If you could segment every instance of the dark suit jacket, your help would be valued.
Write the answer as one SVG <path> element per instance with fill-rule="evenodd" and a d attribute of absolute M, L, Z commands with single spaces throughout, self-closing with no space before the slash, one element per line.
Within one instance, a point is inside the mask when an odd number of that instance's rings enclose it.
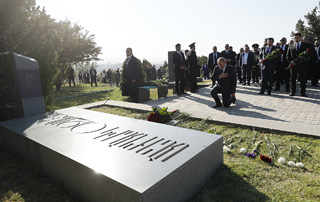
<path fill-rule="evenodd" d="M 211 78 L 214 83 L 217 83 L 214 85 L 218 85 L 223 93 L 230 93 L 231 96 L 231 93 L 235 93 L 236 89 L 236 85 L 237 81 L 235 69 L 234 67 L 230 65 L 226 65 L 225 73 L 228 73 L 228 77 L 226 78 L 219 79 L 219 75 L 223 72 L 222 71 L 219 66 L 216 66 L 214 69 L 213 73 L 212 78 Z"/>
<path fill-rule="evenodd" d="M 286 64 L 284 65 L 286 66 L 290 65 L 289 64 L 286 58 L 286 54 L 288 50 L 289 46 L 287 43 L 284 51 L 285 52 L 283 56 L 283 61 L 281 62 L 281 55 L 279 58 L 278 62 L 281 63 Z"/>
<path fill-rule="evenodd" d="M 137 80 L 138 78 L 138 65 L 137 58 L 132 55 L 130 59 L 128 64 L 127 64 L 125 68 L 125 73 L 126 79 L 130 84 L 132 80 Z"/>
<path fill-rule="evenodd" d="M 277 59 L 269 60 L 264 63 L 265 66 L 268 67 L 276 68 L 278 60 L 278 57 Z M 268 52 L 269 47 L 267 45 L 265 48 L 265 55 L 266 57 L 269 53 Z M 273 45 L 270 51 L 270 53 L 275 50 L 279 48 L 278 47 Z"/>
<path fill-rule="evenodd" d="M 286 57 L 288 62 L 290 63 L 299 56 L 300 53 L 307 50 L 308 47 L 309 49 L 309 45 L 303 42 L 301 42 L 301 45 L 298 51 L 296 49 L 296 45 L 295 43 L 289 46 L 288 51 Z"/>
<path fill-rule="evenodd" d="M 228 55 L 225 49 L 224 51 L 221 52 L 221 57 L 224 57 L 225 59 L 229 59 L 232 61 L 227 64 L 234 66 L 235 66 L 236 63 L 235 62 L 236 54 L 232 51 L 229 50 Z"/>
<path fill-rule="evenodd" d="M 198 59 L 196 53 L 193 51 L 192 51 L 190 56 L 188 56 L 188 61 L 190 69 L 191 70 L 197 70 L 198 68 Z"/>
<path fill-rule="evenodd" d="M 90 69 L 89 73 L 90 71 L 90 76 L 93 77 L 97 77 L 97 73 L 95 69 L 91 69 Z M 93 70 L 94 74 L 93 76 L 92 71 Z"/>
<path fill-rule="evenodd" d="M 208 59 L 209 57 L 208 61 L 208 65 L 209 69 L 211 69 L 213 72 L 214 66 L 217 65 L 217 59 L 222 56 L 219 55 L 221 55 L 218 51 L 217 53 L 217 57 L 215 59 L 215 65 L 213 63 L 213 53 L 210 53 Z"/>
<path fill-rule="evenodd" d="M 247 61 L 247 66 L 251 68 L 254 66 L 255 66 L 255 64 L 254 53 L 250 51 L 247 53 L 249 53 Z M 242 60 L 244 56 L 245 53 L 240 53 L 242 54 L 241 59 Z M 244 64 L 243 63 L 241 67 L 243 67 Z M 241 62 L 242 64 L 242 61 Z"/>
<path fill-rule="evenodd" d="M 181 56 L 179 55 L 177 51 L 175 52 L 174 52 L 172 56 L 173 56 L 173 60 L 175 67 L 175 72 L 177 72 L 180 68 L 182 66 L 186 66 L 186 64 L 185 57 L 183 52 L 181 52 Z"/>

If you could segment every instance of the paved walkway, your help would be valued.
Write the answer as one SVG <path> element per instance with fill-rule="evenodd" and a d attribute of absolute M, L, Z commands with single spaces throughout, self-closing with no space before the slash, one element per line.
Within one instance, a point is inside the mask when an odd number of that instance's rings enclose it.
<path fill-rule="evenodd" d="M 180 96 L 175 95 L 170 97 L 149 101 L 142 104 L 114 101 L 109 100 L 105 105 L 137 109 L 145 111 L 150 111 L 152 106 L 163 107 L 168 107 L 170 111 L 178 109 L 182 112 L 190 113 L 192 117 L 199 118 L 208 118 L 218 122 L 229 123 L 254 127 L 307 135 L 320 136 L 320 88 L 312 88 L 307 84 L 307 90 L 308 98 L 299 96 L 299 92 L 296 97 L 290 97 L 288 93 L 283 90 L 279 92 L 273 92 L 271 96 L 267 95 L 258 95 L 260 87 L 258 85 L 246 86 L 238 85 L 236 95 L 237 99 L 236 104 L 232 104 L 229 108 L 224 108 L 212 109 L 215 103 L 210 94 L 211 88 L 208 87 L 200 89 L 198 93 L 194 94 L 189 93 L 188 95 Z M 83 108 L 89 108 L 103 105 L 104 101 L 87 105 L 77 106 Z"/>

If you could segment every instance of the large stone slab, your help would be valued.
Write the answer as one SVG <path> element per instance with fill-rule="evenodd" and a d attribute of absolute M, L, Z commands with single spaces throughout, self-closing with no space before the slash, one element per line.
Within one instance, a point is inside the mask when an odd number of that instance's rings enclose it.
<path fill-rule="evenodd" d="M 76 193 L 85 201 L 162 201 L 185 201 L 189 199 L 201 189 L 205 183 L 223 163 L 222 137 L 217 135 L 160 124 L 76 108 L 70 108 L 48 113 L 21 118 L 0 123 L 0 146 L 10 150 L 25 159 L 35 164 L 51 178 Z"/>

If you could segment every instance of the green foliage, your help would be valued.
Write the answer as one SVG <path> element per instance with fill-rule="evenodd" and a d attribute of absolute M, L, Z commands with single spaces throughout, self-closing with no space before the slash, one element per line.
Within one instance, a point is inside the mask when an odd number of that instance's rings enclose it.
<path fill-rule="evenodd" d="M 68 65 L 95 60 L 98 60 L 98 56 L 101 52 L 101 48 L 94 41 L 94 35 L 90 35 L 89 32 L 79 25 L 73 24 L 67 20 L 58 22 L 45 12 L 44 8 L 41 11 L 40 7 L 36 7 L 35 0 L 0 0 L 0 53 L 5 51 L 14 52 L 33 58 L 38 61 L 39 65 L 42 87 L 47 108 L 50 106 L 50 92 L 55 81 L 58 91 L 66 77 L 66 70 Z M 10 62 L 6 63 L 1 63 L 1 71 L 10 68 Z M 10 100 L 12 91 L 6 91 L 8 99 Z M 8 87 L 1 86 L 1 93 Z M 10 79 L 2 82 L 5 83 L 11 83 Z M 12 105 L 8 102 L 8 104 L 2 106 Z M 5 44 L 6 48 L 2 45 Z"/>
<path fill-rule="evenodd" d="M 320 3 L 319 1 L 319 6 L 316 6 L 313 10 L 309 12 L 304 16 L 306 20 L 306 25 L 305 22 L 303 20 L 299 19 L 296 25 L 296 31 L 301 33 L 303 36 L 307 36 L 310 40 L 311 42 L 315 40 L 316 39 L 320 39 Z M 294 33 L 290 34 L 293 35 L 293 34 Z"/>
<path fill-rule="evenodd" d="M 147 66 L 148 65 L 152 66 L 152 65 L 147 59 L 143 59 L 143 60 L 142 64 L 145 69 Z"/>

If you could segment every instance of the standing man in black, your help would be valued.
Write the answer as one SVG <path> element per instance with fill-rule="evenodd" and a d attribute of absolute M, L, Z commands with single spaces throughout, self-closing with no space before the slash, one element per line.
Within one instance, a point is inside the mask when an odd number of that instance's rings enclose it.
<path fill-rule="evenodd" d="M 235 69 L 233 66 L 229 65 L 226 64 L 226 59 L 222 57 L 221 56 L 218 60 L 218 66 L 215 67 L 214 70 L 212 77 L 212 82 L 216 83 L 211 92 L 211 94 L 217 104 L 213 108 L 222 107 L 221 101 L 220 100 L 218 96 L 218 93 L 222 93 L 223 107 L 228 107 L 232 104 L 230 103 L 235 103 L 236 99 L 235 96 L 237 79 L 236 76 Z"/>
<path fill-rule="evenodd" d="M 189 45 L 190 49 L 190 52 L 188 54 L 188 59 L 190 76 L 191 90 L 192 93 L 196 93 L 197 91 L 197 77 L 198 65 L 198 61 L 197 56 L 195 50 L 195 43 L 193 43 Z"/>
<path fill-rule="evenodd" d="M 125 88 L 130 97 L 131 97 L 132 101 L 137 103 L 138 101 L 139 92 L 138 91 L 138 82 L 137 84 L 138 76 L 138 62 L 136 57 L 132 55 L 132 50 L 131 48 L 127 48 L 126 51 L 127 58 L 125 62 L 124 68 L 124 72 Z"/>
<path fill-rule="evenodd" d="M 315 66 L 316 82 L 314 86 L 316 87 L 320 86 L 318 84 L 320 77 L 320 41 L 318 40 L 316 40 L 314 44 L 315 46 L 316 59 Z"/>
<path fill-rule="evenodd" d="M 255 64 L 254 58 L 254 54 L 249 50 L 249 46 L 246 44 L 244 47 L 245 51 L 242 54 L 242 65 L 241 67 L 243 71 L 243 85 L 249 84 L 247 85 L 250 86 L 251 78 L 251 71 Z"/>
<path fill-rule="evenodd" d="M 292 44 L 288 49 L 287 56 L 286 54 L 287 59 L 290 64 L 294 65 L 291 69 L 291 91 L 290 96 L 295 96 L 296 90 L 296 85 L 297 75 L 299 74 L 300 85 L 301 91 L 301 96 L 305 97 L 309 97 L 306 94 L 306 77 L 308 66 L 308 62 L 307 62 L 300 64 L 295 64 L 293 60 L 297 58 L 301 52 L 306 51 L 308 47 L 307 43 L 302 42 L 301 35 L 301 33 L 295 33 L 294 38 L 295 43 Z"/>
<path fill-rule="evenodd" d="M 305 37 L 307 36 L 303 37 L 303 42 L 307 44 L 309 49 L 312 50 L 313 54 L 312 58 L 309 60 L 308 65 L 308 69 L 307 78 L 305 79 L 310 79 L 311 81 L 311 86 L 312 86 L 316 87 L 317 81 L 316 76 L 316 62 L 318 58 L 317 58 L 315 50 L 315 47 L 313 43 L 310 43 L 310 41 L 309 37 Z"/>
<path fill-rule="evenodd" d="M 290 70 L 286 70 L 286 69 L 289 65 L 289 64 L 286 58 L 286 54 L 288 50 L 287 40 L 284 36 L 280 41 L 280 49 L 282 49 L 284 53 L 279 58 L 279 59 L 276 70 L 276 89 L 275 87 L 274 91 L 280 91 L 281 84 L 284 78 L 285 82 L 285 84 L 286 92 L 289 92 L 290 86 L 289 80 L 290 78 Z"/>
<path fill-rule="evenodd" d="M 74 79 L 75 75 L 74 70 L 70 64 L 68 71 L 69 86 L 71 86 L 71 81 L 72 81 L 74 86 L 77 86 L 75 84 L 75 80 Z"/>
<path fill-rule="evenodd" d="M 237 76 L 240 84 L 241 83 L 242 83 L 242 58 L 244 50 L 244 48 L 240 48 L 240 52 L 236 55 L 236 67 L 235 65 Z"/>
<path fill-rule="evenodd" d="M 92 84 L 95 83 L 96 88 L 97 86 L 97 74 L 96 70 L 95 70 L 93 65 L 92 64 L 90 72 L 91 82 L 91 86 L 92 88 Z"/>
<path fill-rule="evenodd" d="M 253 83 L 259 83 L 259 77 L 260 73 L 258 64 L 259 62 L 259 54 L 260 54 L 258 50 L 259 46 L 256 42 L 255 44 L 252 45 L 254 57 L 254 66 L 252 68 L 252 75 Z"/>
<path fill-rule="evenodd" d="M 208 59 L 208 67 L 211 73 L 213 73 L 213 71 L 214 67 L 218 64 L 217 61 L 220 56 L 220 54 L 221 53 L 217 52 L 217 48 L 215 45 L 213 48 L 213 52 L 209 54 Z"/>
<path fill-rule="evenodd" d="M 262 71 L 262 78 L 261 89 L 259 94 L 264 94 L 265 90 L 267 90 L 269 96 L 271 93 L 273 85 L 274 73 L 276 69 L 278 59 L 272 59 L 274 60 L 269 60 L 263 63 L 264 67 Z M 268 38 L 267 42 L 267 46 L 265 46 L 264 50 L 265 56 L 266 56 L 273 51 L 276 50 L 277 47 L 273 45 L 274 41 L 274 39 L 272 38 Z"/>
<path fill-rule="evenodd" d="M 176 52 L 173 53 L 173 60 L 175 67 L 174 71 L 175 75 L 175 79 L 176 91 L 178 95 L 184 94 L 188 94 L 185 91 L 185 78 L 184 73 L 186 66 L 185 68 L 186 63 L 184 55 L 181 51 L 181 46 L 178 42 L 178 44 L 176 44 Z"/>
<path fill-rule="evenodd" d="M 224 57 L 225 58 L 228 65 L 235 66 L 236 62 L 235 64 L 235 57 L 236 57 L 235 53 L 231 50 L 230 49 L 229 44 L 226 44 L 225 46 L 225 50 L 221 52 L 221 57 Z"/>

